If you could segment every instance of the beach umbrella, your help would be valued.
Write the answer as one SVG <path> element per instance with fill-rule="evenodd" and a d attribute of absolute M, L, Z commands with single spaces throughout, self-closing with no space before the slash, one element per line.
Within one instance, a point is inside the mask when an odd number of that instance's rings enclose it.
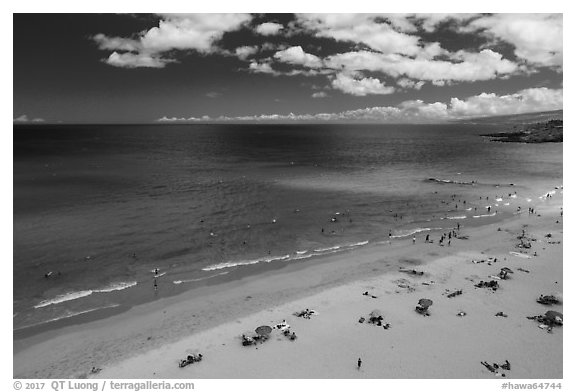
<path fill-rule="evenodd" d="M 418 303 L 421 307 L 426 308 L 427 308 L 433 304 L 433 301 L 429 299 L 423 298 L 424 299 L 420 299 Z"/>
<path fill-rule="evenodd" d="M 561 324 L 563 321 L 563 314 L 559 312 L 555 311 L 547 311 L 545 314 L 545 319 L 555 322 L 559 321 L 558 320 L 558 318 Z"/>
<path fill-rule="evenodd" d="M 263 325 L 265 326 L 260 326 L 256 328 L 255 332 L 259 335 L 268 335 L 272 332 L 272 328 L 269 326 L 267 326 Z"/>
<path fill-rule="evenodd" d="M 502 269 L 501 267 L 501 271 L 505 271 L 504 272 L 513 274 L 514 273 L 511 269 L 507 267 L 503 267 Z"/>
<path fill-rule="evenodd" d="M 370 318 L 377 318 L 382 317 L 383 319 L 383 314 L 380 310 L 376 309 L 369 313 Z"/>

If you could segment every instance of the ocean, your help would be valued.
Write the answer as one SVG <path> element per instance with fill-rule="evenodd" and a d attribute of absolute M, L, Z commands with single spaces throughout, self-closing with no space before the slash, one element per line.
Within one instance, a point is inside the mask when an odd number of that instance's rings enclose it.
<path fill-rule="evenodd" d="M 326 256 L 392 240 L 410 242 L 414 234 L 420 242 L 427 233 L 434 238 L 459 224 L 464 228 L 494 222 L 514 215 L 519 200 L 529 200 L 537 207 L 543 192 L 562 190 L 562 143 L 528 144 L 490 142 L 479 134 L 502 131 L 501 126 L 486 124 L 395 125 L 296 124 L 214 125 L 51 125 L 14 127 L 14 198 L 13 320 L 15 339 L 75 322 L 87 315 L 97 318 L 204 285 L 210 285 L 294 263 L 312 263 Z"/>

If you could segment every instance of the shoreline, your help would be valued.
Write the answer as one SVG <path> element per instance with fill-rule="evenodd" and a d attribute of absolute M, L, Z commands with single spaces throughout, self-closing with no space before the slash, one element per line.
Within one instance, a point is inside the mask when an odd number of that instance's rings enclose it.
<path fill-rule="evenodd" d="M 346 255 L 361 249 L 377 247 L 388 242 L 386 233 L 343 240 L 335 246 L 331 245 L 318 249 L 313 248 L 306 250 L 306 254 L 302 254 L 298 251 L 281 256 L 254 256 L 255 259 L 231 261 L 209 265 L 201 270 L 213 275 L 188 280 L 189 272 L 182 275 L 171 275 L 168 269 L 168 276 L 161 279 L 168 285 L 162 283 L 163 289 L 151 296 L 148 286 L 152 286 L 153 278 L 131 282 L 126 291 L 122 290 L 116 291 L 90 288 L 66 294 L 73 300 L 76 293 L 80 299 L 87 293 L 99 293 L 105 291 L 111 296 L 107 304 L 84 309 L 43 321 L 19 326 L 13 330 L 13 338 L 15 342 L 69 327 L 89 323 L 128 311 L 134 307 L 148 304 L 166 298 L 175 298 L 187 292 L 198 288 L 185 288 L 190 281 L 199 287 L 219 285 L 241 279 L 249 275 L 264 276 L 269 272 L 276 272 L 290 265 L 306 268 L 314 264 L 328 262 L 338 255 Z M 432 215 L 431 219 L 416 220 L 401 224 L 399 220 L 390 237 L 394 242 L 407 241 L 413 236 L 436 235 L 462 223 L 469 229 L 480 227 L 512 218 L 516 214 L 511 212 L 511 207 L 506 208 L 512 201 L 516 202 L 519 200 L 509 198 L 509 202 L 503 205 L 505 212 L 488 214 L 468 209 L 444 211 L 444 217 Z M 45 299 L 41 302 L 60 301 L 59 295 L 53 298 Z M 498 205 L 498 200 L 487 199 L 486 203 Z M 484 222 L 487 217 L 491 219 L 489 223 Z M 183 283 L 182 287 L 177 282 Z"/>
<path fill-rule="evenodd" d="M 111 365 L 145 358 L 153 350 L 160 350 L 175 344 L 183 339 L 191 339 L 207 333 L 218 333 L 231 319 L 240 322 L 268 310 L 281 308 L 287 304 L 371 279 L 377 276 L 381 278 L 394 276 L 399 266 L 419 265 L 430 268 L 457 251 L 472 248 L 471 244 L 477 244 L 480 238 L 494 236 L 495 226 L 511 227 L 529 218 L 522 216 L 515 216 L 504 222 L 494 223 L 471 229 L 471 240 L 456 240 L 451 247 L 440 247 L 436 244 L 417 244 L 413 247 L 409 239 L 397 241 L 401 244 L 381 245 L 323 258 L 312 265 L 298 264 L 283 265 L 280 269 L 242 278 L 236 281 L 189 290 L 174 297 L 162 298 L 155 302 L 134 307 L 126 312 L 109 318 L 45 333 L 14 343 L 14 375 L 20 377 L 48 378 L 69 376 L 76 377 L 86 377 L 92 366 L 105 368 L 100 375 L 104 377 L 132 377 L 130 373 L 123 374 L 111 371 L 121 365 Z M 72 343 L 82 342 L 82 350 L 69 347 Z M 185 372 L 168 377 L 190 377 Z M 562 203 L 548 202 L 551 209 Z M 354 259 L 355 268 L 350 268 L 350 259 Z M 86 357 L 78 351 L 92 353 Z M 42 361 L 38 359 L 39 353 L 43 353 Z M 145 377 L 162 377 L 158 374 Z M 59 351 L 54 351 L 54 347 L 61 347 Z M 434 260 L 424 261 L 431 256 Z"/>

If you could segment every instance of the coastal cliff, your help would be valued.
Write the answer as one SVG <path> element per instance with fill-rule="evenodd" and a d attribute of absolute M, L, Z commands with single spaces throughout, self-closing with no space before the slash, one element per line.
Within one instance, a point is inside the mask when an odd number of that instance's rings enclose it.
<path fill-rule="evenodd" d="M 563 120 L 558 120 L 556 119 L 545 122 L 541 122 L 525 125 L 522 130 L 518 131 L 493 133 L 487 134 L 483 134 L 480 136 L 489 137 L 491 141 L 506 142 L 533 143 L 563 142 Z"/>

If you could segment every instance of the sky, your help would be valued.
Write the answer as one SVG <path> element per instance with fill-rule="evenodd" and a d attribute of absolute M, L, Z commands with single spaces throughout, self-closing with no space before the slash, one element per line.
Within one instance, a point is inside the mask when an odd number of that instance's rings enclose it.
<path fill-rule="evenodd" d="M 563 109 L 563 14 L 213 14 L 13 14 L 13 119 L 15 123 L 146 123 L 278 121 L 343 122 L 439 122 L 477 117 Z"/>

